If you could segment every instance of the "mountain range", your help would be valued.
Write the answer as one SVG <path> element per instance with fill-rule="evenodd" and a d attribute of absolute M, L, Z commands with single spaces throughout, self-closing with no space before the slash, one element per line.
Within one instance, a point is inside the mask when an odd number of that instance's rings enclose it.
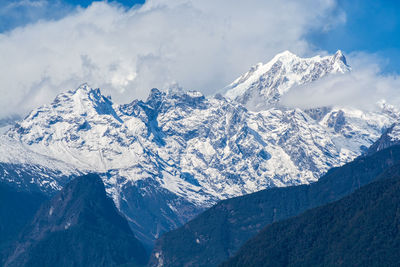
<path fill-rule="evenodd" d="M 136 237 L 150 249 L 161 234 L 177 228 L 221 200 L 256 192 L 268 188 L 308 184 L 316 181 L 331 168 L 343 165 L 364 153 L 368 153 L 368 147 L 372 144 L 399 119 L 399 112 L 392 106 L 383 102 L 378 105 L 375 111 L 364 111 L 351 107 L 324 107 L 308 109 L 286 107 L 280 104 L 280 97 L 300 85 L 307 84 L 330 75 L 344 75 L 351 70 L 342 54 L 339 50 L 335 55 L 323 57 L 301 58 L 287 52 L 279 54 L 266 64 L 258 64 L 225 88 L 223 94 L 207 97 L 199 92 L 172 90 L 163 91 L 152 89 L 147 100 L 135 100 L 127 104 L 115 104 L 98 89 L 92 89 L 86 83 L 75 90 L 59 94 L 52 103 L 37 108 L 10 128 L 0 139 L 0 177 L 3 182 L 31 192 L 41 192 L 52 197 L 74 178 L 87 173 L 98 173 L 104 183 L 107 193 L 127 219 Z M 394 139 L 389 133 L 386 143 Z"/>

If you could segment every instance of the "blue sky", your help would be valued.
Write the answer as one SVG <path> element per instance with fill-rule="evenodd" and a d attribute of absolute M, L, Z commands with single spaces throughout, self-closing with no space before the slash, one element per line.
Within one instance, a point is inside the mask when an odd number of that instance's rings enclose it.
<path fill-rule="evenodd" d="M 362 51 L 370 53 L 377 53 L 385 62 L 383 71 L 400 73 L 400 1 L 396 0 L 386 0 L 382 1 L 370 0 L 339 0 L 339 7 L 346 12 L 346 23 L 335 27 L 327 32 L 312 32 L 306 37 L 316 46 L 332 53 L 339 48 L 347 52 L 358 51 Z"/>
<path fill-rule="evenodd" d="M 79 5 L 85 7 L 86 7 L 92 3 L 94 1 L 88 0 L 65 0 L 68 4 L 75 5 Z M 116 0 L 116 2 L 120 2 L 119 3 L 124 5 L 130 7 L 136 4 L 143 4 L 144 2 L 144 0 Z"/>
<path fill-rule="evenodd" d="M 93 0 L 0 0 L 0 32 L 9 31 L 16 27 L 25 25 L 36 22 L 39 20 L 44 20 L 59 19 L 69 14 L 75 10 L 75 8 L 79 6 L 85 8 L 94 2 Z M 145 0 L 113 0 L 109 3 L 118 3 L 128 8 L 138 4 L 143 4 Z"/>

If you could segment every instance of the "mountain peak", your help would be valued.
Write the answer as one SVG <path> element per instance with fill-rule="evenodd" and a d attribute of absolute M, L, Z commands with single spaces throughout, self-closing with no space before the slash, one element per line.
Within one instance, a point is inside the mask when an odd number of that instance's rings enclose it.
<path fill-rule="evenodd" d="M 17 124 L 7 132 L 8 136 L 22 140 L 30 145 L 41 143 L 47 146 L 54 141 L 76 141 L 78 147 L 79 141 L 77 131 L 86 131 L 97 125 L 99 136 L 104 129 L 101 129 L 101 125 L 105 125 L 113 123 L 121 124 L 122 120 L 114 109 L 114 106 L 111 100 L 101 94 L 100 89 L 93 89 L 85 83 L 76 89 L 57 95 L 50 105 L 44 105 L 32 111 L 24 120 Z M 47 129 L 44 133 L 41 129 Z"/>
<path fill-rule="evenodd" d="M 156 88 L 152 88 L 148 97 L 146 101 L 147 104 L 153 108 L 156 109 L 159 107 L 162 101 L 163 96 L 165 96 L 165 93 L 160 91 L 160 90 Z"/>
<path fill-rule="evenodd" d="M 63 96 L 67 95 L 76 99 L 88 99 L 92 101 L 99 102 L 97 101 L 103 102 L 103 99 L 109 99 L 103 96 L 99 88 L 93 89 L 95 88 L 90 87 L 87 83 L 83 83 L 77 88 L 73 90 L 71 90 L 66 93 L 62 93 L 55 98 L 59 96 Z"/>
<path fill-rule="evenodd" d="M 89 85 L 88 83 L 84 83 L 82 84 L 76 89 L 74 90 L 76 91 L 80 90 L 87 91 L 91 91 L 92 89 Z"/>
<path fill-rule="evenodd" d="M 340 49 L 336 51 L 334 55 L 336 57 L 340 57 L 344 56 L 342 51 Z"/>
<path fill-rule="evenodd" d="M 56 98 L 52 104 L 53 105 L 56 103 L 61 104 L 68 107 L 74 111 L 81 110 L 81 113 L 87 113 L 91 110 L 95 110 L 97 114 L 107 114 L 111 115 L 115 117 L 115 112 L 113 109 L 113 102 L 111 101 L 111 97 L 107 97 L 102 94 L 99 88 L 94 89 L 90 87 L 86 82 L 76 89 L 65 93 L 59 94 Z"/>
<path fill-rule="evenodd" d="M 322 57 L 318 56 L 307 58 L 302 58 L 294 54 L 289 51 L 285 51 L 276 55 L 272 60 L 264 64 L 258 64 L 250 69 L 249 71 L 241 76 L 225 88 L 226 92 L 225 95 L 227 98 L 234 99 L 243 104 L 250 110 L 257 110 L 267 108 L 278 103 L 282 95 L 286 93 L 292 88 L 296 86 L 312 82 L 321 78 L 324 76 L 336 73 L 345 73 L 351 70 L 347 64 L 346 60 L 342 52 L 339 49 L 334 55 Z"/>
<path fill-rule="evenodd" d="M 104 190 L 104 185 L 101 179 L 98 175 L 94 174 L 88 174 L 76 178 L 64 187 L 64 190 L 61 191 L 60 194 L 64 194 L 61 198 L 66 199 L 66 195 L 70 194 L 78 189 L 81 190 L 81 195 L 86 197 L 91 195 L 102 194 L 105 189 Z"/>
<path fill-rule="evenodd" d="M 339 61 L 343 63 L 347 66 L 348 66 L 347 63 L 347 61 L 344 55 L 341 50 L 337 50 L 337 51 L 333 56 L 333 58 L 335 62 Z"/>
<path fill-rule="evenodd" d="M 290 58 L 298 58 L 298 56 L 297 55 L 293 53 L 288 50 L 286 50 L 276 55 L 275 56 L 272 61 L 277 60 L 275 59 Z"/>

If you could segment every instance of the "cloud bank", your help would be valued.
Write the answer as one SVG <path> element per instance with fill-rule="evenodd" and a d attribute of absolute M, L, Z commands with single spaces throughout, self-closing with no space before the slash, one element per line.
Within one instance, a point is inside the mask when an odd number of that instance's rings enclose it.
<path fill-rule="evenodd" d="M 142 6 L 127 9 L 116 4 L 101 2 L 96 2 L 85 9 L 79 8 L 62 19 L 38 22 L 0 35 L 0 107 L 0 117 L 15 113 L 22 114 L 39 105 L 48 102 L 59 92 L 75 88 L 85 81 L 92 86 L 102 88 L 107 94 L 111 94 L 116 102 L 127 102 L 135 98 L 145 98 L 152 87 L 165 88 L 172 84 L 177 83 L 184 88 L 198 90 L 206 94 L 211 94 L 229 83 L 257 62 L 269 60 L 277 53 L 287 49 L 301 55 L 315 54 L 315 49 L 305 41 L 304 36 L 310 29 L 323 31 L 345 21 L 345 17 L 338 9 L 334 0 L 313 1 L 309 0 L 268 1 L 262 0 L 243 1 L 221 0 L 217 1 L 209 0 L 149 0 Z"/>
<path fill-rule="evenodd" d="M 341 74 L 329 76 L 310 84 L 294 88 L 281 98 L 282 104 L 290 107 L 309 108 L 314 108 L 324 106 L 356 107 L 365 110 L 373 110 L 379 107 L 376 103 L 383 101 L 400 108 L 400 77 L 396 75 L 382 75 L 380 69 L 384 64 L 380 58 L 371 54 L 359 53 L 353 53 L 348 56 L 348 61 L 352 66 L 352 71 L 343 75 Z"/>

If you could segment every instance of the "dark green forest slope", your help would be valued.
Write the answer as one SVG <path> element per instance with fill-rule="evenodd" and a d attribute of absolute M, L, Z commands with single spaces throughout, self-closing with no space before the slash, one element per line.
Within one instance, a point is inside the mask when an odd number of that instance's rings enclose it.
<path fill-rule="evenodd" d="M 16 237 L 26 224 L 31 221 L 40 206 L 47 198 L 43 194 L 22 191 L 0 182 L 0 264 L 5 253 Z"/>
<path fill-rule="evenodd" d="M 396 165 L 384 174 L 381 179 L 364 187 L 342 200 L 308 211 L 297 217 L 269 225 L 242 247 L 235 257 L 222 265 L 231 267 L 238 266 L 320 266 L 400 266 L 400 165 Z"/>
<path fill-rule="evenodd" d="M 147 259 L 146 252 L 142 244 L 136 239 L 124 217 L 119 213 L 112 200 L 106 194 L 103 183 L 98 175 L 91 174 L 74 179 L 49 201 L 44 203 L 37 212 L 32 222 L 25 227 L 3 265 L 8 266 L 117 266 L 121 265 L 130 266 L 141 266 L 146 264 Z"/>

